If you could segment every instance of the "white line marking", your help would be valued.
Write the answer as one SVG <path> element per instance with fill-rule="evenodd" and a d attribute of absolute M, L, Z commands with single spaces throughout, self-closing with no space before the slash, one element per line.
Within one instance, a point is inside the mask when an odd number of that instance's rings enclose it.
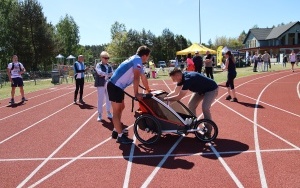
<path fill-rule="evenodd" d="M 31 188 L 35 187 L 41 183 L 55 174 L 63 169 L 67 166 L 74 162 L 75 161 L 79 158 L 93 150 L 109 141 L 110 139 L 111 141 L 111 137 L 110 137 L 93 147 L 81 154 L 77 157 L 72 159 L 72 160 L 64 164 L 47 175 L 45 176 L 44 177 L 28 187 Z"/>
<path fill-rule="evenodd" d="M 80 157 L 76 159 L 79 160 L 87 160 L 112 159 L 119 159 L 130 158 L 130 156 L 96 156 L 94 157 Z M 213 152 L 209 152 L 201 153 L 203 152 L 199 152 L 195 153 L 190 153 L 174 154 L 170 154 L 169 158 L 170 157 L 174 157 L 191 156 L 200 156 L 198 155 L 204 156 L 211 155 L 215 155 L 215 153 Z M 19 158 L 15 159 L 0 159 L 0 162 L 10 162 L 29 161 L 42 161 L 46 159 L 47 158 Z M 257 152 L 254 150 L 249 150 L 245 151 L 231 151 L 217 152 L 221 155 L 236 154 L 251 154 Z M 290 152 L 299 151 L 300 150 L 293 148 L 289 149 L 271 149 L 261 150 L 262 153 L 281 152 Z M 150 154 L 152 155 L 132 155 L 133 159 L 144 158 L 160 158 L 165 156 L 165 154 L 158 154 L 154 155 Z M 52 158 L 48 161 L 50 161 L 71 160 L 77 158 L 75 157 L 60 157 L 56 158 Z"/>
<path fill-rule="evenodd" d="M 300 115 L 298 114 L 296 114 L 292 112 L 286 110 L 270 104 L 262 101 L 259 102 L 263 104 L 264 104 L 279 110 L 295 116 L 300 117 Z M 237 92 L 236 93 L 238 94 L 245 97 L 256 101 L 257 100 L 253 98 L 244 94 Z"/>
<path fill-rule="evenodd" d="M 300 99 L 300 82 L 298 82 L 297 86 L 296 90 L 297 88 L 297 91 L 299 99 Z"/>
<path fill-rule="evenodd" d="M 146 180 L 141 187 L 143 188 L 147 188 L 148 186 L 151 182 L 157 173 L 165 162 L 170 155 L 180 142 L 183 138 L 184 137 L 180 137 L 170 149 L 164 157 L 153 171 Z"/>
<path fill-rule="evenodd" d="M 47 101 L 43 102 L 39 104 L 28 108 L 18 112 L 15 112 L 14 114 L 6 116 L 6 117 L 0 119 L 0 121 L 4 120 L 8 118 L 12 117 L 21 113 L 37 107 L 52 101 L 56 99 L 60 98 L 64 96 L 74 92 L 75 91 L 70 91 L 72 92 L 69 92 L 54 98 Z"/>
<path fill-rule="evenodd" d="M 273 81 L 266 86 L 264 88 L 259 95 L 256 101 L 255 107 L 254 110 L 254 122 L 253 126 L 254 130 L 254 137 L 255 145 L 256 155 L 258 166 L 259 173 L 261 182 L 261 186 L 264 188 L 266 188 L 268 187 L 263 165 L 260 149 L 258 132 L 257 129 L 257 118 L 258 106 L 260 99 L 267 88 L 275 82 L 286 77 L 290 76 L 292 75 L 288 75 L 281 77 Z"/>
<path fill-rule="evenodd" d="M 99 112 L 95 111 L 92 116 L 85 121 L 79 128 L 75 130 L 75 132 L 68 137 L 60 146 L 47 157 L 35 170 L 31 172 L 31 174 L 24 179 L 17 187 L 20 188 L 24 186 L 40 169 L 57 153 L 74 137 L 90 120 L 93 116 L 97 114 Z"/>
<path fill-rule="evenodd" d="M 228 173 L 239 188 L 243 188 L 244 187 L 237 177 L 235 175 L 233 172 L 223 159 L 214 147 L 209 143 L 209 145 L 213 152 L 221 163 L 225 169 Z"/>
<path fill-rule="evenodd" d="M 30 100 L 34 98 L 36 98 L 44 95 L 58 91 L 60 91 L 56 89 L 48 92 L 33 96 L 34 97 L 27 98 Z M 1 106 L 0 109 L 3 108 L 7 107 L 7 105 L 3 105 L 5 106 Z M 60 89 L 64 89 L 68 87 L 69 86 L 62 88 Z M 39 90 L 35 92 L 41 91 L 42 90 Z M 49 89 L 51 89 L 50 87 Z"/>
<path fill-rule="evenodd" d="M 0 140 L 0 145 L 9 140 L 22 133 L 38 124 L 44 121 L 58 113 L 71 106 L 75 104 L 72 103 L 68 105 L 57 111 L 42 119 L 31 125 L 16 133 L 12 135 L 1 141 Z M 89 94 L 85 96 L 85 97 L 90 95 L 96 91 L 94 91 Z"/>
<path fill-rule="evenodd" d="M 30 186 L 28 187 L 34 187 L 46 180 L 63 169 L 74 162 L 79 159 L 83 156 L 97 148 L 105 143 L 110 140 L 111 140 L 111 137 L 108 138 L 100 143 L 91 148 L 87 150 L 81 154 L 74 158 L 72 158 L 72 160 L 64 164 L 58 168 L 52 171 L 52 172 L 45 176 L 41 179 L 37 181 L 37 182 Z M 88 121 L 98 112 L 96 112 L 86 121 Z M 128 129 L 132 127 L 134 125 L 132 125 L 128 127 Z M 50 158 L 49 160 L 51 160 Z"/>
<path fill-rule="evenodd" d="M 130 177 L 132 166 L 132 161 L 134 157 L 132 156 L 134 156 L 135 144 L 136 140 L 136 136 L 134 134 L 133 139 L 134 141 L 132 145 L 131 146 L 129 158 L 128 160 L 126 172 L 123 185 L 123 188 L 127 188 L 129 187 L 129 183 Z"/>
<path fill-rule="evenodd" d="M 274 133 L 262 126 L 258 124 L 257 125 L 258 127 L 272 135 L 277 138 L 289 145 L 294 148 L 300 151 L 300 148 L 297 146 L 286 140 Z M 219 101 L 217 102 L 233 112 L 242 117 L 246 120 L 252 123 L 253 125 L 254 123 L 255 122 L 250 119 L 246 117 L 240 113 L 236 111 L 230 107 Z"/>

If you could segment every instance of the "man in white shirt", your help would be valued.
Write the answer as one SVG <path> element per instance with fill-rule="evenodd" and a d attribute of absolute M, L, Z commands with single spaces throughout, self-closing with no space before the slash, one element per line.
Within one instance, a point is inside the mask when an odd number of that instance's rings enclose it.
<path fill-rule="evenodd" d="M 18 87 L 20 88 L 21 98 L 22 96 L 22 102 L 27 101 L 27 100 L 24 96 L 24 91 L 23 87 L 24 85 L 23 80 L 21 75 L 26 71 L 22 63 L 18 62 L 18 57 L 17 55 L 13 55 L 12 60 L 12 62 L 8 64 L 7 70 L 7 74 L 9 79 L 11 83 L 12 90 L 11 91 L 11 99 L 10 103 L 13 104 L 15 103 L 14 98 L 15 92 L 15 88 Z"/>

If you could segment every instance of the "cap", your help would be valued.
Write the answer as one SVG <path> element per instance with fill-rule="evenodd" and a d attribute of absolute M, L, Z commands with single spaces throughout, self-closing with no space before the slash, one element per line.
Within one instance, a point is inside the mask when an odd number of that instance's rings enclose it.
<path fill-rule="evenodd" d="M 195 54 L 199 54 L 199 51 L 195 51 Z"/>

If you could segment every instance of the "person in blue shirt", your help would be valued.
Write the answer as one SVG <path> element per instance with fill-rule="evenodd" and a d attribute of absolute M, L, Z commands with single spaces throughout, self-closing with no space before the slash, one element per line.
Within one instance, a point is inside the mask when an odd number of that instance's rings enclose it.
<path fill-rule="evenodd" d="M 84 73 L 86 69 L 84 63 L 84 56 L 79 54 L 78 59 L 74 64 L 74 72 L 76 87 L 74 94 L 74 103 L 78 102 L 77 101 L 77 97 L 79 91 L 79 103 L 84 104 L 83 98 L 84 80 Z"/>
<path fill-rule="evenodd" d="M 218 94 L 218 87 L 217 83 L 213 80 L 197 72 L 186 72 L 182 73 L 181 69 L 174 68 L 169 74 L 172 80 L 177 83 L 176 87 L 175 87 L 174 91 L 170 92 L 164 99 L 165 100 L 173 101 L 177 101 L 183 98 L 189 91 L 193 92 L 193 93 L 188 103 L 188 107 L 196 117 L 196 108 L 202 100 L 202 109 L 205 120 L 206 119 L 212 120 L 210 109 L 211 105 L 217 96 Z M 189 129 L 187 126 L 185 130 Z"/>
<path fill-rule="evenodd" d="M 146 63 L 148 61 L 150 54 L 150 49 L 145 46 L 140 46 L 137 51 L 136 55 L 132 56 L 120 64 L 119 66 L 114 72 L 107 85 L 107 89 L 110 101 L 112 106 L 113 112 L 113 116 L 112 120 L 114 125 L 114 129 L 112 133 L 112 138 L 117 139 L 117 143 L 126 144 L 130 144 L 134 141 L 128 138 L 127 134 L 123 134 L 121 119 L 122 113 L 125 107 L 124 100 L 124 89 L 133 83 L 133 88 L 134 94 L 137 99 L 142 99 L 142 94 L 138 92 L 139 85 L 141 80 L 147 92 L 150 92 L 148 81 L 143 69 L 143 63 Z"/>

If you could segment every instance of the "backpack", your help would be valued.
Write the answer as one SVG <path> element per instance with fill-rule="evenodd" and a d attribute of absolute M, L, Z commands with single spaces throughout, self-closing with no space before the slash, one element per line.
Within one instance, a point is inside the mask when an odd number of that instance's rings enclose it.
<path fill-rule="evenodd" d="M 12 63 L 12 68 L 11 66 L 10 73 L 14 68 L 14 63 Z M 21 68 L 21 64 L 19 63 L 18 62 L 20 71 L 23 70 Z"/>

